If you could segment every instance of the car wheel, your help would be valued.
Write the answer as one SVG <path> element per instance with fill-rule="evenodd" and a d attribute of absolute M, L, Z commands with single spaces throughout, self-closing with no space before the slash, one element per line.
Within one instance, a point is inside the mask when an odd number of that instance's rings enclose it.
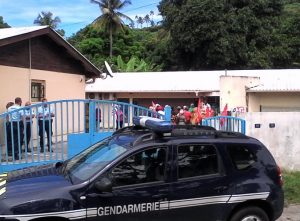
<path fill-rule="evenodd" d="M 256 207 L 246 207 L 238 211 L 234 214 L 230 220 L 231 221 L 269 221 L 269 219 L 265 211 L 260 208 Z"/>

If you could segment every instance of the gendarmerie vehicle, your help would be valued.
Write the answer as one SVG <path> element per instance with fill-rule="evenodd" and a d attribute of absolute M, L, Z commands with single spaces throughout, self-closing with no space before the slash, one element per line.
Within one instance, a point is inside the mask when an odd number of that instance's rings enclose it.
<path fill-rule="evenodd" d="M 149 118 L 139 118 L 134 121 L 136 125 L 118 130 L 113 135 L 90 147 L 74 157 L 64 162 L 22 169 L 0 175 L 0 220 L 18 220 L 22 221 L 33 220 L 61 221 L 66 220 L 98 220 L 129 221 L 165 220 L 180 221 L 184 220 L 193 221 L 217 220 L 242 221 L 270 221 L 275 220 L 282 214 L 284 198 L 283 194 L 281 173 L 273 158 L 265 146 L 257 140 L 239 133 L 217 131 L 211 127 L 191 126 L 174 127 L 170 123 Z"/>

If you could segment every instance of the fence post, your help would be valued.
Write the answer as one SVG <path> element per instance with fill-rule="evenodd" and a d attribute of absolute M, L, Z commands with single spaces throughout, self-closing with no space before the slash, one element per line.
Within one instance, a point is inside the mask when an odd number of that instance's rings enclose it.
<path fill-rule="evenodd" d="M 244 134 L 246 134 L 246 121 L 245 120 L 241 120 L 242 129 L 241 127 L 242 131 L 240 131 Z"/>
<path fill-rule="evenodd" d="M 164 109 L 165 115 L 165 120 L 171 122 L 171 107 L 167 105 L 166 105 Z"/>
<path fill-rule="evenodd" d="M 89 133 L 90 137 L 93 137 L 95 133 L 96 127 L 96 118 L 95 101 L 90 100 L 89 103 Z"/>

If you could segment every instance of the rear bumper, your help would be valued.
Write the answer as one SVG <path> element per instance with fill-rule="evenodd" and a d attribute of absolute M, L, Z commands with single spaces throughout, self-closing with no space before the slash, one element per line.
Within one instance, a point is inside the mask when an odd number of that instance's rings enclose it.
<path fill-rule="evenodd" d="M 276 197 L 271 203 L 272 203 L 273 209 L 273 220 L 276 220 L 282 215 L 284 207 L 284 194 L 282 188 L 281 190 L 277 192 Z"/>

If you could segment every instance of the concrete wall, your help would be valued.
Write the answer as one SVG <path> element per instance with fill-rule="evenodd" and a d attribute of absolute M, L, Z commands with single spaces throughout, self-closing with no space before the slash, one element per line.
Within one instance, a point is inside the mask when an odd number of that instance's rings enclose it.
<path fill-rule="evenodd" d="M 31 80 L 39 80 L 45 82 L 45 95 L 49 101 L 72 99 L 85 99 L 85 75 L 70 74 L 38 70 L 10 67 L 0 65 L 0 114 L 6 111 L 5 107 L 8 101 L 14 102 L 15 97 L 21 97 L 24 105 L 26 101 L 30 101 L 31 97 Z M 57 126 L 57 134 L 66 134 L 66 124 L 65 120 L 67 115 L 66 110 L 66 104 L 62 106 L 57 104 L 57 115 L 55 119 Z M 74 113 L 75 117 L 74 123 L 75 131 L 83 131 L 84 118 L 83 111 L 84 107 L 81 103 L 79 107 L 76 102 Z M 0 123 L 0 145 L 4 143 L 3 121 L 1 118 Z M 38 139 L 37 130 L 34 130 L 32 135 L 34 140 Z M 70 118 L 70 130 L 72 132 L 73 126 Z M 69 112 L 72 111 L 72 106 L 69 104 Z M 80 117 L 77 116 L 78 112 L 81 108 Z M 33 128 L 37 128 L 35 120 Z M 80 120 L 81 125 L 77 125 Z M 60 128 L 62 124 L 64 128 Z M 52 106 L 53 110 L 54 106 Z M 54 128 L 55 123 L 53 125 Z"/>
<path fill-rule="evenodd" d="M 247 113 L 244 115 L 246 122 L 246 134 L 256 138 L 266 145 L 276 160 L 279 165 L 283 168 L 293 170 L 300 170 L 300 126 L 300 112 L 262 112 L 260 113 L 257 112 L 253 113 Z M 270 128 L 268 124 L 273 123 L 275 124 L 275 128 Z M 260 124 L 260 128 L 255 128 L 255 124 Z"/>
<path fill-rule="evenodd" d="M 232 110 L 235 108 L 242 108 L 246 111 L 247 106 L 246 95 L 246 90 L 247 86 L 249 88 L 259 84 L 259 79 L 258 77 L 234 76 L 220 76 L 220 110 L 223 110 L 224 106 L 228 103 L 228 110 Z"/>
<path fill-rule="evenodd" d="M 45 94 L 48 100 L 48 101 L 64 99 L 85 99 L 85 79 L 84 75 L 69 74 L 63 73 L 46 71 L 38 70 L 34 70 L 4 66 L 0 66 L 0 113 L 4 112 L 6 104 L 10 101 L 14 101 L 15 97 L 21 97 L 24 103 L 30 99 L 30 84 L 31 80 L 40 80 L 45 81 L 46 87 Z"/>
<path fill-rule="evenodd" d="M 300 111 L 300 92 L 274 92 L 272 93 L 268 92 L 260 93 L 262 92 L 258 93 L 250 93 L 248 94 L 249 102 L 248 106 L 249 108 L 249 112 L 258 112 L 260 111 L 260 107 L 262 107 L 262 111 L 274 111 L 272 112 L 281 111 L 296 111 L 296 112 Z"/>

